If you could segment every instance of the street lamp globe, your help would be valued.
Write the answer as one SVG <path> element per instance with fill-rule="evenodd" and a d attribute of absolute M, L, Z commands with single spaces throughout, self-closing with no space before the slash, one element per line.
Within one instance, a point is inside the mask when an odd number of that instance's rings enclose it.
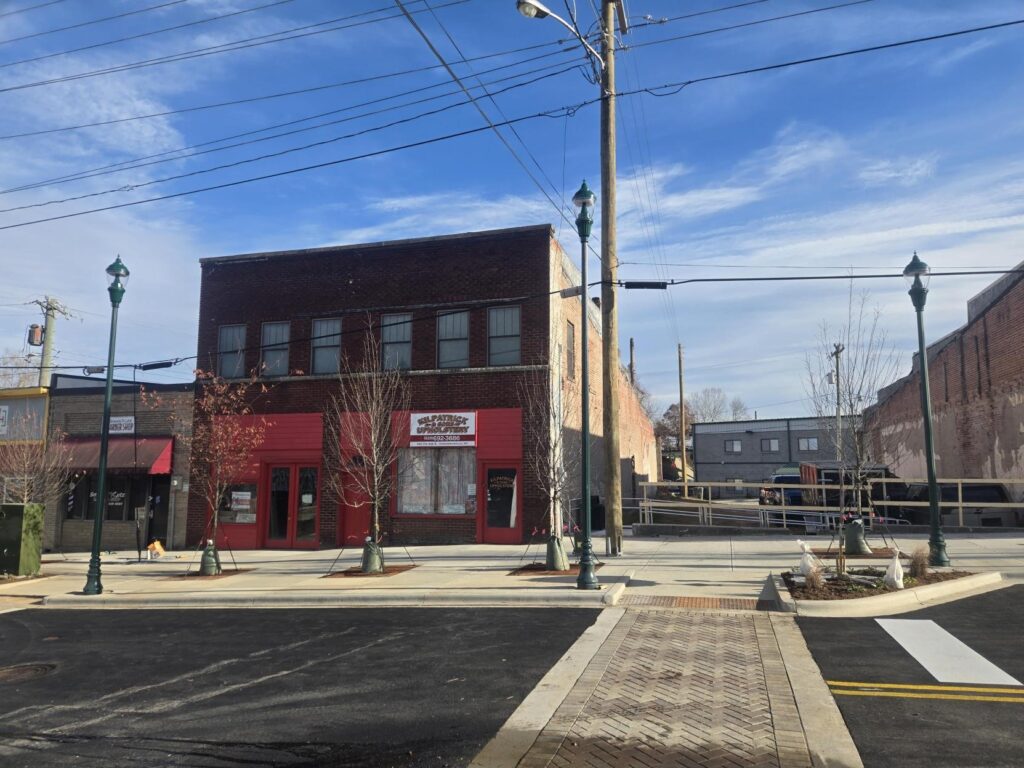
<path fill-rule="evenodd" d="M 577 229 L 581 240 L 587 240 L 590 235 L 593 222 L 594 208 L 596 201 L 596 195 L 589 188 L 584 180 L 580 188 L 575 194 L 572 199 L 574 204 L 579 210 L 576 220 Z"/>
<path fill-rule="evenodd" d="M 926 289 L 930 279 L 931 270 L 928 264 L 921 260 L 915 251 L 912 259 L 902 272 L 908 286 L 912 287 L 918 278 Z"/>
<path fill-rule="evenodd" d="M 544 18 L 551 14 L 550 10 L 541 3 L 536 0 L 517 0 L 517 10 L 524 16 L 528 18 Z"/>
<path fill-rule="evenodd" d="M 108 277 L 108 291 L 110 295 L 111 301 L 114 306 L 119 305 L 123 297 L 130 273 L 118 255 L 113 263 L 106 268 L 106 273 Z"/>

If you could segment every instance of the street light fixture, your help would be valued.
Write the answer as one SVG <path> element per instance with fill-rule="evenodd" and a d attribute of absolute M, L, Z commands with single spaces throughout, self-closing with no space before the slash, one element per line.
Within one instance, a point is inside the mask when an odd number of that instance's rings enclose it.
<path fill-rule="evenodd" d="M 578 31 L 575 27 L 536 0 L 517 0 L 517 9 L 523 17 L 534 19 L 553 18 L 572 33 L 585 47 L 594 58 L 602 70 L 606 66 L 601 56 Z"/>
<path fill-rule="evenodd" d="M 621 555 L 622 537 L 622 484 L 619 439 L 618 389 L 617 380 L 620 364 L 618 344 L 618 313 L 616 301 L 617 270 L 616 197 L 615 43 L 616 19 L 620 33 L 628 32 L 627 14 L 624 0 L 600 0 L 601 51 L 600 55 L 575 28 L 537 0 L 517 0 L 517 10 L 527 18 L 553 18 L 573 33 L 600 66 L 601 108 L 600 124 L 601 184 L 602 215 L 601 230 L 602 397 L 603 405 L 604 462 L 606 507 L 610 521 L 606 543 L 610 555 Z"/>
<path fill-rule="evenodd" d="M 927 297 L 930 274 L 930 267 L 918 257 L 915 251 L 911 261 L 903 271 L 903 275 L 910 287 L 909 294 L 916 312 L 919 353 L 919 369 L 921 380 L 920 385 L 929 498 L 930 525 L 929 548 L 929 564 L 933 566 L 948 566 L 950 562 L 946 552 L 946 546 L 941 527 L 940 497 L 936 477 L 932 428 L 933 424 L 930 396 L 930 388 L 927 353 L 923 322 L 923 312 Z"/>
<path fill-rule="evenodd" d="M 129 275 L 129 271 L 118 255 L 116 259 L 106 270 L 109 285 L 108 290 L 112 308 L 103 414 L 98 472 L 97 501 L 96 514 L 94 524 L 91 554 L 84 593 L 88 595 L 102 594 L 100 555 L 103 522 L 106 506 L 106 475 L 114 362 L 118 308 L 123 298 Z"/>
<path fill-rule="evenodd" d="M 595 572 L 591 532 L 590 459 L 588 336 L 588 321 L 587 242 L 591 233 L 596 196 L 589 188 L 584 180 L 580 188 L 573 197 L 573 203 L 580 209 L 575 221 L 581 244 L 581 357 L 581 430 L 582 456 L 581 509 L 583 524 L 583 543 L 577 582 L 577 589 L 598 589 L 599 585 Z"/>

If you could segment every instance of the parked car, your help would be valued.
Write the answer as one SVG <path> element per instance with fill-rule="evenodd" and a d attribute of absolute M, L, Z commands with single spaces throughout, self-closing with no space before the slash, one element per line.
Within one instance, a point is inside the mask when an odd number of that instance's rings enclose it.
<path fill-rule="evenodd" d="M 999 483 L 962 483 L 962 496 L 964 525 L 988 527 L 1014 527 L 1024 520 L 1024 507 L 986 507 L 985 504 L 1004 504 L 1013 502 L 1005 486 Z M 902 516 L 914 524 L 925 525 L 929 523 L 929 508 L 925 506 L 900 507 Z M 906 500 L 914 502 L 929 502 L 928 484 L 914 483 L 907 486 Z M 958 488 L 956 483 L 939 483 L 941 503 L 955 505 L 958 500 Z M 942 506 L 941 511 L 944 525 L 958 525 L 958 509 L 954 506 Z"/>
<path fill-rule="evenodd" d="M 784 497 L 786 506 L 800 506 L 803 502 L 803 493 L 801 488 L 784 488 L 780 489 L 769 487 L 761 487 L 759 494 L 759 504 L 781 506 Z M 771 476 L 770 481 L 772 485 L 783 484 L 781 485 L 792 484 L 799 485 L 801 481 L 800 474 L 782 474 L 776 473 Z"/>

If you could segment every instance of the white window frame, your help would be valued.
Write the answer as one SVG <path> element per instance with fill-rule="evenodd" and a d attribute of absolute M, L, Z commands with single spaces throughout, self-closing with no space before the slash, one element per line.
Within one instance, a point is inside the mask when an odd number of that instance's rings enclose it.
<path fill-rule="evenodd" d="M 381 363 L 384 369 L 394 369 L 407 370 L 412 368 L 412 323 L 413 317 L 411 313 L 394 313 L 381 315 Z M 404 359 L 396 359 L 396 355 L 404 352 Z"/>
<path fill-rule="evenodd" d="M 761 453 L 779 453 L 781 442 L 779 438 L 761 438 Z M 769 447 L 765 448 L 764 446 L 767 441 Z"/>
<path fill-rule="evenodd" d="M 819 442 L 817 437 L 807 437 L 803 438 L 798 438 L 798 450 L 802 452 L 810 452 L 819 450 Z M 813 440 L 813 447 L 811 444 Z"/>
<path fill-rule="evenodd" d="M 734 455 L 742 453 L 742 441 L 737 439 L 724 440 L 724 453 Z"/>
<path fill-rule="evenodd" d="M 312 321 L 311 328 L 312 332 L 310 362 L 310 372 L 314 375 L 327 375 L 339 373 L 342 338 L 342 318 L 317 318 Z M 332 364 L 328 369 L 322 369 L 318 367 L 318 351 L 330 350 L 334 350 L 333 356 L 325 355 Z M 328 324 L 332 324 L 332 326 L 324 328 Z"/>
<path fill-rule="evenodd" d="M 279 377 L 288 376 L 289 369 L 290 321 L 271 321 L 262 323 L 261 328 L 261 356 L 260 375 L 267 377 Z M 284 339 L 267 341 L 267 335 L 268 329 L 279 330 L 283 328 L 284 332 Z M 268 352 L 272 355 L 273 364 L 268 364 Z"/>
<path fill-rule="evenodd" d="M 247 329 L 246 324 L 230 324 L 218 326 L 218 348 L 217 371 L 218 375 L 227 379 L 244 378 L 245 372 L 245 352 Z M 241 328 L 240 339 L 234 340 L 240 345 L 229 349 L 224 349 L 224 332 Z M 228 371 L 225 362 L 228 355 L 234 355 L 236 361 L 232 369 Z"/>
<path fill-rule="evenodd" d="M 488 366 L 507 366 L 520 365 L 522 356 L 521 313 L 521 306 L 496 306 L 488 309 Z M 495 340 L 510 339 L 516 339 L 515 349 L 494 350 Z"/>
<path fill-rule="evenodd" d="M 469 367 L 469 310 L 439 312 L 437 318 L 437 368 L 462 368 Z M 458 357 L 451 356 L 446 360 L 443 350 L 456 349 L 460 342 L 463 354 Z M 453 335 L 461 332 L 463 335 Z"/>

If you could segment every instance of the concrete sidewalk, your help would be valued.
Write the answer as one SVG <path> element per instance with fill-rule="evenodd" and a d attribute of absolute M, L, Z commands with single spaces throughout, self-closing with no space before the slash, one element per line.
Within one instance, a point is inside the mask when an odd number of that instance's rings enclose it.
<path fill-rule="evenodd" d="M 190 565 L 194 574 L 199 566 L 194 552 L 170 553 L 160 560 L 136 562 L 134 553 L 103 554 L 103 596 L 82 596 L 88 562 L 87 553 L 45 555 L 42 578 L 0 582 L 0 610 L 36 600 L 47 607 L 75 608 L 266 607 L 290 606 L 399 605 L 468 605 L 606 606 L 619 604 L 634 607 L 755 608 L 767 575 L 796 567 L 800 554 L 794 536 L 737 535 L 733 536 L 646 539 L 626 538 L 622 557 L 604 558 L 604 538 L 595 538 L 595 549 L 603 562 L 597 573 L 601 591 L 577 591 L 574 575 L 511 574 L 515 569 L 544 558 L 543 546 L 454 545 L 386 548 L 388 565 L 415 565 L 399 574 L 376 577 L 324 576 L 358 566 L 360 550 L 281 551 L 263 550 L 222 553 L 224 568 L 240 570 L 217 578 L 184 577 Z M 1024 579 L 1024 537 L 993 534 L 949 536 L 948 551 L 955 567 L 978 572 L 1001 571 L 1010 579 Z M 908 552 L 927 544 L 926 535 L 900 536 L 896 545 Z M 826 547 L 828 537 L 809 537 L 814 547 Z M 882 546 L 883 541 L 872 538 L 870 544 Z"/>

